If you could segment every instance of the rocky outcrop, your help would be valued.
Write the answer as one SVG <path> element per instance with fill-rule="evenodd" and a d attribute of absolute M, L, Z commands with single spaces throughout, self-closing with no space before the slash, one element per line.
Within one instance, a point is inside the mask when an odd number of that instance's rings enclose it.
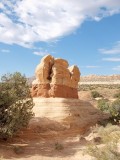
<path fill-rule="evenodd" d="M 73 98 L 78 98 L 78 93 L 77 89 L 78 87 L 78 83 L 80 79 L 80 72 L 77 66 L 73 66 L 69 67 L 69 65 L 67 61 L 63 59 L 57 58 L 52 57 L 51 55 L 46 55 L 48 56 L 43 57 L 40 63 L 36 68 L 35 72 L 36 78 L 32 83 L 32 96 L 35 97 L 54 97 Z"/>
<path fill-rule="evenodd" d="M 34 114 L 35 112 L 35 116 L 30 122 L 29 129 L 32 128 L 32 131 L 38 130 L 39 128 L 39 133 L 43 134 L 48 137 L 54 138 L 55 136 L 59 137 L 60 135 L 63 139 L 63 136 L 68 137 L 79 135 L 84 133 L 89 130 L 90 126 L 92 126 L 96 124 L 98 122 L 103 122 L 104 120 L 109 118 L 109 115 L 100 111 L 100 110 L 93 106 L 89 101 L 85 101 L 78 99 L 74 99 L 56 98 L 33 98 L 35 105 L 33 109 Z"/>

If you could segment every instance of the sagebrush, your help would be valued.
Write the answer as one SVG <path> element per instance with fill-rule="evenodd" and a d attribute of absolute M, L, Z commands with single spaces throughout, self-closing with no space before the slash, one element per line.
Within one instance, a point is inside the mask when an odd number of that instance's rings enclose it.
<path fill-rule="evenodd" d="M 92 91 L 91 94 L 92 98 L 102 97 L 102 96 L 99 92 L 95 91 Z"/>
<path fill-rule="evenodd" d="M 113 124 L 119 124 L 120 122 L 120 99 L 115 100 L 114 102 L 110 102 L 104 99 L 102 99 L 98 101 L 98 108 L 102 111 L 109 114 L 110 115 L 109 119 L 109 123 L 110 122 Z"/>
<path fill-rule="evenodd" d="M 96 131 L 101 138 L 102 144 L 97 145 L 94 143 L 93 143 L 87 147 L 87 151 L 86 149 L 87 154 L 91 155 L 96 160 L 120 160 L 120 153 L 118 147 L 118 145 L 120 141 L 120 127 L 116 125 L 111 125 L 109 124 L 105 127 L 98 127 L 96 130 Z"/>
<path fill-rule="evenodd" d="M 28 86 L 26 77 L 21 75 L 19 72 L 17 72 L 13 74 L 9 74 L 2 76 L 0 84 L 0 138 L 5 138 L 11 136 L 13 136 L 17 131 L 23 127 L 25 127 L 28 125 L 29 121 L 32 117 L 34 115 L 32 111 L 32 109 L 34 105 L 33 100 L 30 93 L 29 86 Z"/>

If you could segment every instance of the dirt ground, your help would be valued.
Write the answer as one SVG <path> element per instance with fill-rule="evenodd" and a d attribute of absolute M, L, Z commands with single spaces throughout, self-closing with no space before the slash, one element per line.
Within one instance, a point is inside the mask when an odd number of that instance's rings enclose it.
<path fill-rule="evenodd" d="M 85 133 L 79 130 L 75 129 L 69 130 L 69 123 L 65 123 L 70 120 L 68 118 L 64 124 L 65 125 L 61 125 L 63 121 L 68 114 L 71 114 L 69 112 L 63 104 L 63 100 L 58 100 L 54 99 L 51 104 L 49 104 L 49 100 L 46 104 L 43 99 L 40 103 L 43 103 L 43 107 L 40 113 L 39 109 L 39 101 L 38 99 L 34 99 L 35 104 L 34 111 L 36 115 L 36 119 L 34 119 L 31 121 L 28 129 L 25 129 L 20 132 L 13 138 L 6 141 L 1 140 L 0 143 L 0 160 L 6 160 L 4 159 L 11 160 L 9 159 L 16 160 L 70 160 L 92 160 L 92 157 L 89 156 L 84 153 L 84 150 L 89 143 L 89 137 L 86 142 L 86 140 L 82 137 L 86 137 L 89 136 L 90 130 L 89 130 Z M 96 100 L 94 100 L 91 96 L 90 91 L 80 91 L 79 94 L 79 101 L 71 101 L 71 106 L 75 106 L 79 104 L 77 103 L 82 103 L 82 107 L 89 111 L 87 108 L 91 107 L 91 109 L 96 107 Z M 104 90 L 99 89 L 99 92 L 107 98 L 112 99 L 112 95 L 117 91 L 115 89 L 113 90 L 104 89 Z M 76 114 L 78 111 L 76 106 L 76 110 L 75 114 L 79 117 L 79 114 Z M 91 114 L 95 115 L 95 109 Z M 76 122 L 76 118 L 71 120 Z M 68 127 L 68 130 L 65 129 Z M 64 103 L 68 104 L 64 101 Z M 52 106 L 52 108 L 49 107 Z M 54 107 L 57 106 L 56 108 Z M 47 107 L 46 109 L 44 108 Z M 84 117 L 84 112 L 83 115 Z"/>

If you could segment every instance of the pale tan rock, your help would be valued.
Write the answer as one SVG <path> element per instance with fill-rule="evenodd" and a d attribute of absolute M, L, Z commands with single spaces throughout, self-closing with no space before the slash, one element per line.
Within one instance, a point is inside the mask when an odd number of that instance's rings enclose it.
<path fill-rule="evenodd" d="M 42 125 L 46 127 L 44 128 L 48 128 L 50 125 L 50 121 L 51 119 L 53 123 L 51 125 L 53 126 L 55 122 L 58 122 L 58 125 L 55 127 L 50 127 L 50 131 L 52 129 L 56 131 L 56 127 L 63 125 L 67 128 L 61 128 L 63 132 L 61 133 L 63 134 L 67 137 L 70 137 L 70 133 L 72 136 L 72 134 L 79 135 L 84 133 L 87 131 L 88 133 L 89 128 L 94 125 L 98 122 L 102 121 L 109 118 L 109 115 L 102 112 L 91 104 L 89 101 L 85 101 L 77 99 L 73 99 L 55 98 L 47 98 L 49 99 L 43 98 L 33 98 L 35 105 L 33 109 L 36 118 L 41 117 L 48 119 L 48 124 L 45 123 Z M 36 121 L 38 122 L 37 125 L 41 127 L 41 124 L 43 121 L 37 119 Z M 93 136 L 91 137 L 93 140 Z M 58 139 L 58 134 L 57 137 Z M 90 140 L 90 137 L 88 137 L 89 138 Z M 67 129 L 67 133 L 66 131 Z"/>
<path fill-rule="evenodd" d="M 51 55 L 48 55 L 44 56 L 41 60 L 41 64 L 43 62 L 44 63 L 48 63 L 46 64 L 50 63 L 53 64 L 54 60 L 54 56 L 53 58 Z"/>
<path fill-rule="evenodd" d="M 68 68 L 69 65 L 67 61 L 63 59 L 57 58 L 55 58 L 54 65 L 57 65 L 55 64 L 63 66 L 66 68 Z"/>
<path fill-rule="evenodd" d="M 76 88 L 78 87 L 78 83 L 80 79 L 80 72 L 78 67 L 73 65 L 74 66 L 72 66 L 68 68 L 70 72 L 71 76 L 71 85 L 70 83 L 71 87 Z"/>
<path fill-rule="evenodd" d="M 33 80 L 32 85 L 40 84 L 40 81 L 38 79 L 34 79 L 36 80 Z"/>
<path fill-rule="evenodd" d="M 52 68 L 52 79 L 51 83 L 53 84 L 66 85 L 67 87 L 67 83 L 70 79 L 70 73 L 68 69 L 68 62 L 66 60 L 60 59 L 55 59 L 54 64 Z"/>
<path fill-rule="evenodd" d="M 50 79 L 51 79 L 50 75 L 50 71 L 54 62 L 54 58 L 50 55 L 46 55 L 48 56 L 43 57 L 40 64 L 38 65 L 35 71 L 36 77 L 40 82 L 41 84 L 45 84 L 49 83 Z"/>

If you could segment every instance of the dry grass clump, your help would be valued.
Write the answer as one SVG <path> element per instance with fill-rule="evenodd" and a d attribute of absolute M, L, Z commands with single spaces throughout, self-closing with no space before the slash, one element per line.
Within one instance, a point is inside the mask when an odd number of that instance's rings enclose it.
<path fill-rule="evenodd" d="M 98 101 L 98 108 L 102 111 L 109 114 L 110 116 L 108 120 L 108 122 L 112 123 L 113 124 L 120 124 L 120 99 L 116 99 L 115 101 L 111 103 L 110 101 L 106 101 L 105 99 L 102 99 Z"/>
<path fill-rule="evenodd" d="M 95 98 L 102 97 L 102 96 L 99 92 L 94 90 L 94 91 L 91 92 L 92 99 L 93 98 Z"/>
<path fill-rule="evenodd" d="M 23 147 L 19 146 L 15 146 L 14 145 L 13 150 L 16 154 L 20 154 L 24 153 L 24 151 Z"/>
<path fill-rule="evenodd" d="M 106 145 L 103 147 L 99 147 L 94 145 L 89 147 L 88 150 L 88 154 L 89 154 L 93 157 L 94 157 L 95 160 L 120 160 L 120 153 L 118 153 L 116 149 L 116 145 L 112 144 L 108 144 L 110 145 Z"/>
<path fill-rule="evenodd" d="M 115 93 L 113 97 L 116 98 L 120 99 L 120 90 L 116 93 Z"/>
<path fill-rule="evenodd" d="M 55 142 L 55 149 L 61 151 L 59 150 L 63 150 L 64 149 L 63 145 L 57 142 L 56 144 Z"/>
<path fill-rule="evenodd" d="M 96 130 L 95 133 L 97 131 L 99 137 L 100 135 L 102 142 L 101 140 L 102 144 L 97 145 L 94 143 L 93 143 L 90 145 L 88 147 L 86 152 L 93 157 L 94 157 L 95 160 L 120 160 L 120 156 L 119 145 L 118 147 L 120 140 L 120 127 L 116 125 L 111 125 L 109 124 L 105 127 L 98 127 L 94 129 Z"/>
<path fill-rule="evenodd" d="M 100 128 L 99 126 L 97 130 L 99 131 L 97 131 L 99 136 L 102 138 L 103 143 L 109 143 L 110 141 L 115 142 L 117 141 L 117 143 L 120 139 L 120 127 L 116 125 L 113 125 L 109 124 L 105 127 L 101 126 Z"/>

